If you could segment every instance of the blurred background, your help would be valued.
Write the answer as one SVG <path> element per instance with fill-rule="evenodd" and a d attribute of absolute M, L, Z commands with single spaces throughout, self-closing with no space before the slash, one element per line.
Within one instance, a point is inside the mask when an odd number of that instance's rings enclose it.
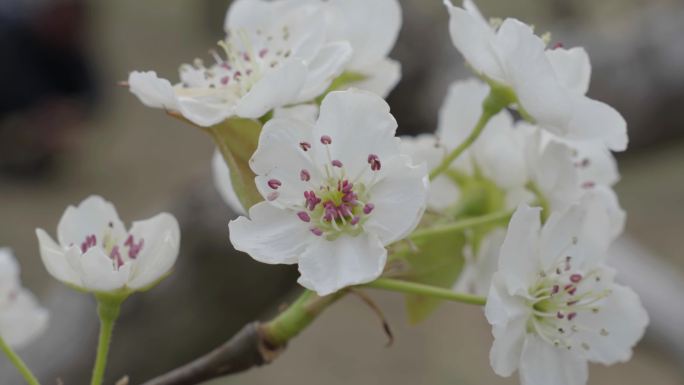
<path fill-rule="evenodd" d="M 115 335 L 107 384 L 129 374 L 133 385 L 180 365 L 221 343 L 248 321 L 273 315 L 296 291 L 296 271 L 287 267 L 262 265 L 230 249 L 226 226 L 232 215 L 215 190 L 209 173 L 213 144 L 202 132 L 143 106 L 125 89 L 116 86 L 133 70 L 154 69 L 173 80 L 179 64 L 205 55 L 221 36 L 227 0 L 129 0 L 107 1 L 55 0 L 0 0 L 0 193 L 0 246 L 12 247 L 22 263 L 24 284 L 34 290 L 53 315 L 48 334 L 21 352 L 46 384 L 86 384 L 96 344 L 97 324 L 93 298 L 69 290 L 52 279 L 41 265 L 33 229 L 42 227 L 52 234 L 65 207 L 97 192 L 116 204 L 125 222 L 145 218 L 164 210 L 177 215 L 183 230 L 182 252 L 174 274 L 152 291 L 128 299 Z M 684 241 L 684 2 L 678 0 L 517 0 L 511 1 L 479 0 L 486 16 L 514 16 L 553 33 L 553 40 L 586 47 L 595 66 L 590 94 L 618 108 L 629 122 L 631 149 L 618 156 L 623 177 L 616 189 L 628 214 L 627 238 L 616 246 L 614 260 L 626 282 L 638 290 L 651 314 L 652 324 L 631 362 L 610 368 L 592 366 L 589 384 L 684 385 Z M 497 378 L 487 364 L 491 335 L 480 308 L 448 303 L 426 322 L 413 328 L 406 323 L 400 295 L 372 292 L 395 332 L 395 346 L 385 348 L 385 337 L 373 314 L 357 298 L 348 298 L 332 308 L 290 346 L 286 353 L 270 366 L 211 383 L 215 385 L 316 384 L 516 384 L 518 380 Z M 392 56 L 402 62 L 405 76 L 389 99 L 403 135 L 434 130 L 439 106 L 451 81 L 469 76 L 447 35 L 447 15 L 439 0 L 403 0 L 404 27 Z M 0 357 L 0 384 L 22 384 L 5 359 Z"/>

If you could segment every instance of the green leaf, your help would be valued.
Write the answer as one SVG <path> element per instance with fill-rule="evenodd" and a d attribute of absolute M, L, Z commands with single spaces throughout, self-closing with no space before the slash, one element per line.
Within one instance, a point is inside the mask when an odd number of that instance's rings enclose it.
<path fill-rule="evenodd" d="M 233 118 L 207 128 L 230 170 L 232 186 L 237 196 L 244 208 L 248 209 L 255 204 L 263 200 L 257 189 L 254 181 L 255 175 L 249 165 L 249 161 L 257 147 L 262 125 L 256 120 Z"/>
<path fill-rule="evenodd" d="M 465 237 L 463 233 L 440 234 L 430 235 L 415 240 L 411 246 L 405 246 L 394 254 L 393 258 L 403 260 L 409 267 L 409 273 L 403 278 L 415 282 L 447 288 L 452 288 L 459 276 L 464 266 L 463 249 L 465 242 Z M 406 309 L 410 322 L 414 324 L 422 321 L 435 311 L 442 301 L 434 298 L 410 294 L 405 296 Z"/>

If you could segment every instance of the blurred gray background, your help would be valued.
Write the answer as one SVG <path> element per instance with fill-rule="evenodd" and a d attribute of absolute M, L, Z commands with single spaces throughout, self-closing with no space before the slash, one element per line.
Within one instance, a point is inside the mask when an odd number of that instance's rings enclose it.
<path fill-rule="evenodd" d="M 21 353 L 47 385 L 61 378 L 66 385 L 87 384 L 96 342 L 97 324 L 93 299 L 60 286 L 42 268 L 33 229 L 40 226 L 53 234 L 64 208 L 95 192 L 114 202 L 127 223 L 163 211 L 173 212 L 183 225 L 182 251 L 175 273 L 155 289 L 127 300 L 115 335 L 107 384 L 129 374 L 134 385 L 185 362 L 223 342 L 247 321 L 272 315 L 295 292 L 296 271 L 289 267 L 261 265 L 230 249 L 226 226 L 232 215 L 215 191 L 210 176 L 211 140 L 198 130 L 141 105 L 128 91 L 115 85 L 134 69 L 153 69 L 174 80 L 179 64 L 205 55 L 221 37 L 227 1 L 153 0 L 144 1 L 0 0 L 0 166 L 0 246 L 13 247 L 22 264 L 24 281 L 53 313 L 49 333 Z M 684 385 L 684 336 L 683 317 L 684 240 L 684 2 L 672 0 L 524 0 L 477 2 L 488 16 L 514 16 L 553 33 L 552 40 L 587 47 L 595 69 L 590 94 L 617 107 L 630 123 L 631 149 L 619 156 L 623 179 L 616 188 L 628 213 L 627 240 L 615 252 L 614 261 L 641 294 L 654 320 L 645 340 L 636 350 L 633 361 L 610 368 L 592 367 L 589 384 Z M 324 314 L 273 365 L 219 381 L 214 384 L 461 384 L 515 384 L 518 380 L 497 378 L 487 364 L 491 335 L 480 308 L 447 303 L 430 320 L 413 328 L 407 324 L 399 295 L 371 292 L 394 329 L 396 341 L 390 349 L 374 315 L 356 298 L 347 298 Z M 404 26 L 393 56 L 404 64 L 404 79 L 389 99 L 403 135 L 434 130 L 438 108 L 450 82 L 468 76 L 447 35 L 447 16 L 440 0 L 403 0 Z M 8 363 L 0 357 L 0 384 L 22 383 Z"/>

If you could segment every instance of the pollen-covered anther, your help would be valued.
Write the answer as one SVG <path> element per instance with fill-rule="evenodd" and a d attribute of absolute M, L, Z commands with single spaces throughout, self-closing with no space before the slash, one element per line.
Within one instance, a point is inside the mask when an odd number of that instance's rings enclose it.
<path fill-rule="evenodd" d="M 375 171 L 379 171 L 381 168 L 381 164 L 380 160 L 378 156 L 374 154 L 370 154 L 367 159 L 370 166 L 371 170 Z"/>
<path fill-rule="evenodd" d="M 332 160 L 331 163 L 334 167 L 342 168 L 343 167 L 343 163 L 339 160 Z"/>
<path fill-rule="evenodd" d="M 311 219 L 308 213 L 303 211 L 299 212 L 298 211 L 297 215 L 301 221 L 309 223 Z"/>
<path fill-rule="evenodd" d="M 300 180 L 303 181 L 307 182 L 310 181 L 311 176 L 309 172 L 305 169 L 302 169 L 300 172 Z"/>
<path fill-rule="evenodd" d="M 368 203 L 364 206 L 363 210 L 364 214 L 368 215 L 369 214 L 373 211 L 375 207 L 374 204 L 370 203 Z"/>
<path fill-rule="evenodd" d="M 321 236 L 323 235 L 323 231 L 320 229 L 316 227 L 310 229 L 311 233 L 317 236 Z"/>
<path fill-rule="evenodd" d="M 327 135 L 322 135 L 320 139 L 321 143 L 325 145 L 328 145 L 332 143 L 332 139 L 331 137 Z"/>
<path fill-rule="evenodd" d="M 306 152 L 307 151 L 311 148 L 311 144 L 307 142 L 300 142 L 299 145 L 302 150 Z"/>
<path fill-rule="evenodd" d="M 282 182 L 277 179 L 270 179 L 267 183 L 270 188 L 276 190 L 282 185 Z"/>

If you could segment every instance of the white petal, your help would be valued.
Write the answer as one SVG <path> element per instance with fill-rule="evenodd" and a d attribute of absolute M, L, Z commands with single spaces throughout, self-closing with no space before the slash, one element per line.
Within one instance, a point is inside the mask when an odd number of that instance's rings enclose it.
<path fill-rule="evenodd" d="M 469 286 L 473 289 L 474 294 L 481 295 L 487 295 L 492 284 L 492 278 L 498 268 L 498 264 L 501 247 L 505 238 L 506 233 L 504 229 L 498 228 L 491 231 L 482 241 L 479 248 L 477 258 L 472 264 L 474 272 Z"/>
<path fill-rule="evenodd" d="M 378 156 L 381 162 L 385 162 L 400 153 L 397 140 L 394 136 L 398 124 L 390 113 L 388 104 L 378 96 L 366 91 L 356 90 L 347 91 L 337 91 L 329 93 L 322 102 L 318 121 L 314 129 L 314 149 L 318 160 L 322 163 L 328 162 L 325 148 L 319 142 L 320 136 L 327 135 L 333 139 L 329 149 L 333 160 L 339 160 L 343 163 L 347 173 L 353 177 L 370 169 L 367 160 L 370 153 Z"/>
<path fill-rule="evenodd" d="M 330 4 L 334 10 L 338 25 L 338 30 L 334 32 L 331 38 L 349 41 L 353 48 L 353 58 L 349 66 L 350 70 L 362 72 L 377 63 L 388 55 L 396 42 L 402 22 L 401 8 L 398 0 L 376 0 L 372 1 L 362 0 L 330 0 Z"/>
<path fill-rule="evenodd" d="M 584 328 L 572 338 L 575 342 L 586 343 L 590 349 L 582 352 L 591 361 L 609 365 L 619 362 L 626 362 L 631 358 L 633 346 L 641 339 L 649 322 L 649 318 L 636 293 L 630 288 L 620 285 L 613 285 L 611 289 L 612 293 L 603 301 L 596 305 L 601 309 L 597 313 L 585 312 L 578 314 L 576 322 Z"/>
<path fill-rule="evenodd" d="M 290 119 L 299 120 L 313 126 L 318 116 L 318 106 L 315 104 L 300 104 L 294 106 L 288 107 L 278 108 L 274 110 L 273 118 L 276 119 L 285 118 Z"/>
<path fill-rule="evenodd" d="M 239 200 L 233 188 L 231 179 L 230 170 L 223 158 L 220 152 L 216 150 L 212 158 L 212 173 L 215 186 L 227 205 L 236 213 L 241 215 L 245 215 L 246 211 Z"/>
<path fill-rule="evenodd" d="M 436 134 L 447 148 L 452 149 L 462 143 L 475 127 L 482 113 L 482 103 L 489 92 L 489 87 L 484 83 L 475 79 L 470 79 L 463 81 L 457 81 L 451 84 L 446 97 L 439 111 L 439 121 Z"/>
<path fill-rule="evenodd" d="M 450 0 L 444 0 L 444 3 L 448 10 L 450 15 L 449 29 L 452 41 L 455 46 L 463 55 L 468 63 L 478 72 L 490 78 L 501 81 L 504 79 L 504 71 L 499 64 L 500 62 L 492 46 L 495 39 L 494 31 L 480 13 L 472 2 L 467 2 L 467 8 L 465 9 L 453 6 Z"/>
<path fill-rule="evenodd" d="M 506 19 L 497 33 L 497 47 L 503 60 L 506 65 L 507 77 L 516 94 L 521 105 L 540 125 L 548 126 L 556 130 L 557 135 L 567 135 L 567 125 L 572 116 L 568 91 L 559 84 L 552 67 L 545 53 L 543 41 L 535 35 L 529 26 L 515 19 Z"/>
<path fill-rule="evenodd" d="M 343 235 L 333 241 L 320 237 L 313 244 L 309 245 L 299 260 L 299 269 L 301 276 L 298 281 L 302 286 L 315 291 L 321 296 L 330 294 L 348 286 L 366 283 L 374 280 L 381 275 L 385 265 L 387 255 L 387 251 L 377 237 L 370 234 L 365 233 L 355 236 Z"/>
<path fill-rule="evenodd" d="M 0 298 L 2 298 L 5 294 L 19 284 L 19 275 L 20 269 L 17 261 L 9 248 L 4 248 L 0 248 Z"/>
<path fill-rule="evenodd" d="M 229 226 L 230 232 L 230 241 L 237 250 L 247 253 L 257 261 L 272 264 L 292 264 L 297 262 L 308 243 L 314 241 L 316 236 L 311 233 L 306 223 L 300 220 L 294 211 L 277 208 L 266 202 L 262 202 L 252 206 L 249 211 L 249 218 L 241 217 L 230 222 Z"/>
<path fill-rule="evenodd" d="M 573 153 L 572 149 L 565 145 L 558 142 L 552 142 L 546 146 L 538 159 L 530 158 L 533 163 L 529 167 L 536 168 L 534 177 L 536 183 L 550 203 L 552 209 L 557 210 L 562 210 L 579 198 L 583 192 L 579 178 L 578 169 L 573 158 Z"/>
<path fill-rule="evenodd" d="M 112 204 L 101 197 L 93 195 L 87 198 L 76 207 L 70 206 L 66 209 L 58 224 L 57 233 L 58 242 L 64 249 L 72 246 L 78 246 L 85 241 L 86 236 L 95 235 L 97 240 L 97 245 L 102 245 L 103 237 L 106 233 L 110 233 L 114 239 L 123 239 L 126 233 L 125 227 L 119 218 L 115 208 Z"/>
<path fill-rule="evenodd" d="M 180 244 L 180 230 L 177 220 L 173 215 L 166 213 L 161 213 L 147 220 L 134 222 L 129 233 L 136 242 L 144 241 L 142 248 L 131 268 L 127 286 L 133 289 L 142 289 L 150 286 L 168 274 L 172 268 L 177 258 Z"/>
<path fill-rule="evenodd" d="M 570 49 L 556 48 L 557 49 L 546 50 L 546 55 L 552 66 L 558 80 L 561 84 L 572 92 L 583 95 L 588 91 L 591 74 L 591 64 L 587 53 L 583 47 L 575 47 Z"/>
<path fill-rule="evenodd" d="M 540 208 L 531 208 L 523 204 L 518 207 L 510 221 L 506 237 L 502 246 L 499 261 L 499 271 L 503 276 L 510 295 L 518 294 L 523 295 L 527 293 L 531 284 L 536 278 L 540 267 L 539 252 Z"/>
<path fill-rule="evenodd" d="M 563 259 L 567 256 L 571 256 L 575 259 L 573 263 L 583 263 L 576 258 L 583 258 L 583 254 L 577 250 L 582 246 L 578 243 L 583 240 L 581 236 L 587 213 L 584 207 L 577 205 L 572 205 L 569 209 L 562 211 L 556 211 L 551 214 L 544 226 L 541 232 L 540 245 L 540 252 L 543 269 L 547 270 L 552 267 L 557 265 L 559 261 Z"/>
<path fill-rule="evenodd" d="M 327 43 L 318 53 L 308 65 L 308 73 L 304 84 L 297 99 L 298 102 L 304 102 L 312 100 L 325 92 L 336 77 L 342 74 L 345 65 L 351 57 L 352 51 L 351 45 L 345 41 Z"/>
<path fill-rule="evenodd" d="M 248 118 L 259 118 L 274 108 L 283 106 L 292 102 L 296 99 L 304 84 L 307 74 L 307 68 L 304 62 L 296 58 L 292 58 L 266 73 L 237 104 L 236 109 L 237 116 Z"/>
<path fill-rule="evenodd" d="M 282 119 L 272 119 L 264 126 L 260 135 L 259 144 L 250 161 L 250 166 L 257 176 L 255 182 L 260 192 L 265 199 L 270 200 L 282 207 L 300 206 L 304 201 L 304 192 L 319 184 L 320 178 L 318 168 L 311 162 L 310 154 L 313 150 L 305 151 L 299 145 L 303 142 L 312 143 L 311 135 L 313 127 L 302 121 L 280 118 Z M 301 176 L 302 170 L 306 170 L 311 177 L 310 181 L 302 181 Z M 281 186 L 275 189 L 268 183 L 272 180 L 280 182 Z M 271 194 L 277 194 L 277 200 L 270 199 Z"/>
<path fill-rule="evenodd" d="M 171 110 L 178 110 L 178 106 L 176 96 L 172 85 L 168 80 L 159 78 L 155 71 L 141 72 L 135 71 L 130 74 L 128 79 L 129 89 L 132 93 L 138 97 L 142 103 L 149 107 L 166 109 Z"/>
<path fill-rule="evenodd" d="M 14 293 L 12 301 L 5 305 L 0 313 L 0 335 L 11 347 L 20 348 L 28 344 L 44 331 L 47 326 L 49 316 L 47 310 L 39 306 L 34 296 L 28 290 L 20 289 Z"/>
<path fill-rule="evenodd" d="M 180 97 L 178 103 L 178 109 L 185 118 L 197 125 L 204 127 L 208 127 L 220 123 L 236 114 L 236 107 L 234 102 L 229 102 L 223 99 L 218 99 L 211 97 Z"/>
<path fill-rule="evenodd" d="M 519 369 L 521 385 L 582 385 L 586 384 L 588 377 L 588 366 L 586 361 L 573 352 L 561 347 L 556 347 L 542 340 L 535 335 L 529 334 L 525 340 Z"/>
<path fill-rule="evenodd" d="M 388 96 L 390 92 L 394 89 L 401 79 L 402 73 L 401 63 L 392 59 L 385 58 L 360 72 L 366 78 L 363 80 L 352 84 L 354 87 L 372 92 L 384 98 Z"/>
<path fill-rule="evenodd" d="M 570 101 L 572 108 L 572 119 L 568 124 L 568 134 L 566 137 L 570 139 L 599 139 L 609 148 L 614 151 L 623 151 L 627 148 L 628 140 L 626 122 L 619 112 L 610 106 L 602 102 L 591 99 L 582 95 L 573 95 Z"/>
<path fill-rule="evenodd" d="M 78 285 L 89 291 L 102 292 L 109 292 L 124 288 L 129 277 L 130 267 L 130 263 L 124 265 L 118 270 L 114 268 L 112 259 L 105 255 L 102 249 L 96 247 L 92 247 L 84 254 L 79 259 L 76 267 L 81 279 L 81 285 Z"/>
<path fill-rule="evenodd" d="M 389 162 L 385 162 L 382 166 L 384 174 L 378 182 L 372 186 L 368 192 L 369 200 L 375 206 L 364 225 L 364 229 L 377 235 L 381 241 L 385 245 L 404 238 L 416 227 L 421 218 L 426 206 L 428 188 L 427 169 L 425 165 L 413 166 L 409 157 L 404 156 L 394 158 Z"/>
<path fill-rule="evenodd" d="M 524 186 L 529 179 L 526 166 L 525 147 L 525 135 L 513 123 L 513 119 L 508 111 L 503 111 L 491 119 L 484 131 L 473 145 L 470 151 L 482 174 L 493 181 L 498 186 L 507 190 Z"/>
<path fill-rule="evenodd" d="M 68 261 L 66 254 L 68 253 L 74 256 L 80 255 L 80 251 L 76 245 L 67 249 L 65 249 L 53 241 L 53 240 L 43 229 L 36 229 L 36 233 L 39 243 L 39 247 L 42 260 L 48 272 L 56 279 L 67 284 L 79 286 L 81 283 L 79 273 L 72 268 Z"/>

